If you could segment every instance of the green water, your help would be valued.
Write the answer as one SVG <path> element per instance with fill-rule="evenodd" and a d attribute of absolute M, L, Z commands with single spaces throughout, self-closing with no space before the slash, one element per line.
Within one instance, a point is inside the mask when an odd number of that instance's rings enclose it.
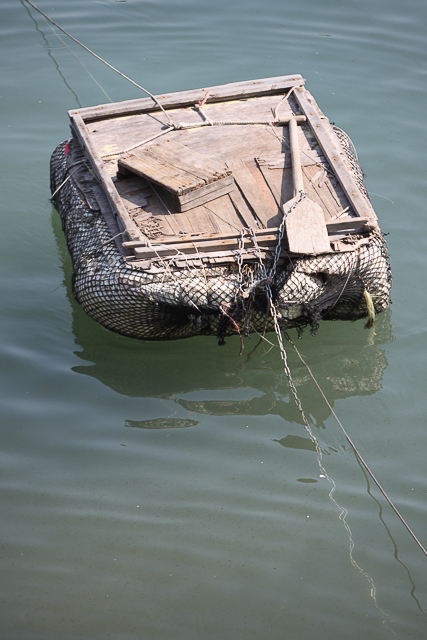
<path fill-rule="evenodd" d="M 261 640 L 424 639 L 427 635 L 427 560 L 358 464 L 344 436 L 291 347 L 288 356 L 301 401 L 323 452 L 323 466 L 336 485 L 335 500 L 346 512 L 345 523 L 328 495 L 331 487 L 319 468 L 317 457 L 289 391 L 277 348 L 251 337 L 240 359 L 238 337 L 219 348 L 214 337 L 167 343 L 142 343 L 110 333 L 86 316 L 70 296 L 71 265 L 57 214 L 49 202 L 49 157 L 56 145 L 68 137 L 67 109 L 104 103 L 108 98 L 83 68 L 81 61 L 113 101 L 140 97 L 140 92 L 71 43 L 71 53 L 41 17 L 19 0 L 3 0 L 1 10 L 1 274 L 1 509 L 1 586 L 0 637 L 6 640 L 107 640 Z M 104 58 L 155 93 L 300 72 L 325 113 L 352 136 L 391 255 L 394 279 L 392 307 L 378 319 L 374 335 L 362 323 L 323 323 L 315 339 L 307 331 L 297 344 L 352 439 L 420 540 L 427 546 L 426 411 L 427 386 L 425 169 L 426 37 L 427 4 L 420 1 L 363 0 L 194 2 L 183 1 L 39 0 L 40 8 Z"/>

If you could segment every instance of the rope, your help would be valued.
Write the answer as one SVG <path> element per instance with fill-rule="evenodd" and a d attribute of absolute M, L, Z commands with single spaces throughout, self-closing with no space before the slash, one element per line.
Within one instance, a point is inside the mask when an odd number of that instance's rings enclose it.
<path fill-rule="evenodd" d="M 168 116 L 170 124 L 162 131 L 124 150 L 107 154 L 101 155 L 102 159 L 121 155 L 130 152 L 136 148 L 154 140 L 159 137 L 164 135 L 174 130 L 178 131 L 183 130 L 188 130 L 201 127 L 218 125 L 218 126 L 241 125 L 266 125 L 275 126 L 276 122 L 266 121 L 212 121 L 208 119 L 199 123 L 174 123 Z M 206 117 L 204 113 L 202 117 Z"/>
<path fill-rule="evenodd" d="M 250 235 L 256 251 L 260 266 L 261 281 L 256 284 L 264 289 L 268 300 L 270 313 L 272 317 L 286 376 L 297 407 L 302 417 L 306 429 L 316 448 L 319 463 L 325 476 L 329 478 L 321 463 L 321 452 L 318 442 L 313 433 L 306 417 L 294 383 L 288 363 L 286 351 L 283 344 L 281 328 L 279 322 L 280 313 L 276 308 L 273 299 L 271 285 L 275 278 L 277 265 L 280 253 L 286 218 L 290 212 L 307 194 L 301 191 L 299 199 L 285 212 L 280 226 L 279 237 L 272 266 L 268 273 L 264 264 L 256 236 L 253 229 L 243 230 L 241 234 L 240 253 L 242 253 L 243 238 L 246 231 Z M 317 381 L 309 366 L 302 357 L 296 346 L 286 333 L 284 335 L 293 347 L 299 358 L 306 368 L 309 374 L 354 452 L 358 460 L 368 473 L 386 500 L 426 557 L 427 551 L 393 503 L 365 461 L 343 426 Z M 243 289 L 241 260 L 238 260 L 239 271 L 238 288 L 241 295 L 244 311 L 245 307 L 243 301 L 245 294 Z"/>
<path fill-rule="evenodd" d="M 113 153 L 102 155 L 101 156 L 102 159 L 124 154 L 129 152 L 140 146 L 153 140 L 167 133 L 168 133 L 175 128 L 169 125 L 166 129 L 148 138 L 141 142 L 140 142 L 125 150 Z"/>
<path fill-rule="evenodd" d="M 122 77 L 151 97 L 165 115 L 169 124 L 172 124 L 172 120 L 156 97 L 150 92 L 117 69 L 95 53 L 71 35 L 45 14 L 35 5 L 29 0 L 24 0 L 47 20 L 89 53 Z"/>
<path fill-rule="evenodd" d="M 365 461 L 343 426 L 326 397 L 308 365 L 302 357 L 293 341 L 287 336 L 286 336 L 301 361 L 305 366 L 309 374 L 319 391 L 326 404 L 337 422 L 344 435 L 354 451 L 359 461 L 371 477 L 391 507 L 422 551 L 427 557 L 427 551 L 406 522 L 385 491 Z"/>
<path fill-rule="evenodd" d="M 54 197 L 62 188 L 67 182 L 77 171 L 77 170 L 74 172 L 69 174 L 67 178 L 59 185 L 52 195 L 50 199 L 51 201 L 55 198 Z M 67 172 L 68 171 L 75 166 L 87 162 L 83 159 L 71 165 L 67 168 Z"/>

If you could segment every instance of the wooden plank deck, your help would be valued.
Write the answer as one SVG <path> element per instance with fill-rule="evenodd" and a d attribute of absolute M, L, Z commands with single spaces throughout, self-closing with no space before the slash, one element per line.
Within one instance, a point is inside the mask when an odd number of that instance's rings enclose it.
<path fill-rule="evenodd" d="M 165 116 L 151 98 L 69 111 L 73 131 L 85 150 L 97 179 L 103 187 L 110 212 L 123 234 L 123 250 L 128 253 L 128 259 L 140 265 L 154 258 L 175 259 L 179 253 L 202 259 L 204 255 L 211 263 L 235 262 L 241 229 L 251 227 L 260 239 L 262 250 L 266 255 L 276 243 L 284 209 L 293 197 L 292 164 L 287 120 L 299 113 L 297 132 L 303 187 L 313 205 L 322 207 L 332 251 L 352 250 L 344 240 L 351 235 L 361 236 L 378 224 L 370 202 L 358 188 L 348 160 L 331 126 L 304 85 L 304 80 L 297 74 L 158 96 L 172 121 L 181 128 L 171 130 Z M 244 260 L 254 260 L 248 239 L 245 243 Z M 207 96 L 207 101 L 201 109 L 197 104 Z M 272 122 L 278 120 L 285 122 L 273 126 Z M 203 126 L 211 120 L 213 126 Z"/>

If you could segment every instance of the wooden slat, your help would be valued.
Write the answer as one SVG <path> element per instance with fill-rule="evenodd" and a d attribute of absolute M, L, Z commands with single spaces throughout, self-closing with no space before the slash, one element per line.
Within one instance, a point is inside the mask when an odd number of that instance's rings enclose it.
<path fill-rule="evenodd" d="M 282 171 L 277 169 L 271 170 L 265 165 L 261 166 L 258 166 L 275 200 L 280 211 L 282 211 L 283 204 L 292 198 L 293 193 L 292 184 L 292 178 L 289 168 Z"/>
<path fill-rule="evenodd" d="M 370 203 L 362 194 L 343 157 L 345 155 L 340 146 L 331 126 L 328 121 L 321 113 L 313 97 L 306 89 L 301 87 L 296 89 L 293 94 L 306 118 L 331 167 L 334 172 L 355 212 L 360 216 L 365 216 L 369 218 L 371 226 L 378 226 L 376 215 Z"/>
<path fill-rule="evenodd" d="M 234 158 L 227 161 L 227 165 L 231 169 L 236 182 L 243 195 L 249 203 L 262 225 L 266 227 L 269 220 L 278 213 L 273 210 L 256 183 L 251 173 L 244 163 L 240 158 Z"/>
<path fill-rule="evenodd" d="M 181 196 L 177 196 L 179 211 L 183 212 L 188 211 L 216 199 L 233 191 L 235 187 L 233 177 L 229 176 L 206 185 Z"/>
<path fill-rule="evenodd" d="M 259 166 L 266 166 L 270 169 L 288 168 L 292 166 L 290 153 L 285 151 L 285 153 L 273 155 L 265 156 L 256 159 Z M 301 166 L 309 166 L 323 163 L 327 160 L 320 150 L 314 149 L 316 150 L 300 151 L 300 160 Z"/>
<path fill-rule="evenodd" d="M 131 240 L 143 239 L 143 234 L 139 232 L 131 220 L 126 208 L 123 203 L 113 183 L 111 178 L 105 168 L 104 164 L 97 151 L 88 132 L 85 124 L 82 118 L 78 114 L 72 117 L 72 121 L 74 125 L 74 130 L 80 142 L 87 152 L 87 156 L 97 177 L 104 186 L 106 195 L 113 212 L 116 214 L 121 230 L 125 230 Z"/>
<path fill-rule="evenodd" d="M 241 234 L 237 232 L 232 233 L 199 235 L 195 234 L 189 235 L 177 236 L 173 238 L 167 238 L 156 240 L 156 245 L 166 246 L 170 244 L 189 243 L 197 243 L 198 246 L 203 246 L 204 242 L 233 239 L 238 239 Z M 334 234 L 346 232 L 360 233 L 368 222 L 367 218 L 350 217 L 346 217 L 335 220 L 331 220 L 326 223 L 330 237 L 334 239 Z M 279 227 L 275 228 L 256 230 L 255 235 L 260 242 L 265 237 L 273 237 L 277 239 L 277 235 L 279 232 Z M 143 241 L 133 242 L 132 241 L 123 243 L 124 248 L 142 248 L 146 246 Z"/>
<path fill-rule="evenodd" d="M 161 143 L 144 147 L 127 154 L 118 160 L 118 168 L 134 172 L 150 181 L 160 185 L 175 195 L 181 196 L 231 174 L 225 167 L 186 146 L 170 140 L 167 140 Z"/>
<path fill-rule="evenodd" d="M 222 85 L 155 96 L 166 110 L 167 109 L 193 105 L 203 100 L 209 89 L 209 103 L 238 98 L 244 98 L 279 93 L 287 89 L 303 85 L 305 81 L 300 74 L 294 74 L 263 79 L 233 83 Z M 161 111 L 156 103 L 150 98 L 138 99 L 68 111 L 71 118 L 78 114 L 86 122 L 119 116 L 156 111 Z"/>
<path fill-rule="evenodd" d="M 257 227 L 257 220 L 241 194 L 238 188 L 236 188 L 229 194 L 231 200 L 242 220 L 244 226 L 250 228 L 250 227 L 255 228 Z"/>
<path fill-rule="evenodd" d="M 149 247 L 135 247 L 134 252 L 137 259 L 144 259 L 152 257 L 180 255 L 178 253 L 190 254 L 209 251 L 217 251 L 224 250 L 239 249 L 239 238 L 231 238 L 225 239 L 221 237 L 216 239 L 206 241 L 201 244 L 194 242 L 181 242 L 173 244 L 164 244 L 154 243 Z M 277 237 L 273 234 L 269 234 L 258 238 L 259 247 L 264 247 L 277 242 Z M 244 239 L 244 249 L 253 248 L 253 241 L 249 236 Z"/>

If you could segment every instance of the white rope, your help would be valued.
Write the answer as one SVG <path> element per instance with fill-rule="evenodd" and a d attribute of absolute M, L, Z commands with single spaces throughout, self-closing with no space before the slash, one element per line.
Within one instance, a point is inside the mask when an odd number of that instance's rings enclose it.
<path fill-rule="evenodd" d="M 239 120 L 233 121 L 220 121 L 204 120 L 203 122 L 195 123 L 183 123 L 171 124 L 172 127 L 177 130 L 183 130 L 217 125 L 218 126 L 243 125 L 268 125 L 273 126 L 279 123 L 279 121 L 243 121 Z"/>
<path fill-rule="evenodd" d="M 122 77 L 151 97 L 165 115 L 169 123 L 172 124 L 172 120 L 156 97 L 150 92 L 117 69 L 95 53 L 71 35 L 45 14 L 34 4 L 29 0 L 24 0 L 47 20 L 59 29 L 70 38 L 89 53 Z"/>

